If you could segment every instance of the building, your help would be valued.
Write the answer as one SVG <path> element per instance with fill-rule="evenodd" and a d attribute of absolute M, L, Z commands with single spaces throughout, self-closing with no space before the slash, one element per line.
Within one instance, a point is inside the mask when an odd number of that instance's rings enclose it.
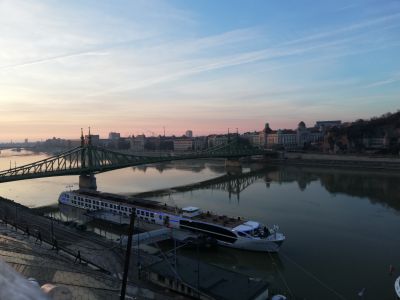
<path fill-rule="evenodd" d="M 229 139 L 227 135 L 210 135 L 212 136 L 208 136 L 208 148 L 216 147 L 227 144 Z"/>
<path fill-rule="evenodd" d="M 146 138 L 145 135 L 141 134 L 143 135 L 132 136 L 132 137 L 130 140 L 130 149 L 133 151 L 144 151 L 145 149 Z"/>
<path fill-rule="evenodd" d="M 184 138 L 180 139 L 175 139 L 173 142 L 174 151 L 189 151 L 193 150 L 193 140 L 191 139 Z"/>
<path fill-rule="evenodd" d="M 268 299 L 269 293 L 268 289 L 269 283 L 258 278 L 252 278 L 242 274 L 231 271 L 182 256 L 176 256 L 176 259 L 162 260 L 158 261 L 144 268 L 143 273 L 144 278 L 151 282 L 190 297 L 207 300 L 217 299 L 222 300 L 259 300 Z M 179 277 L 175 276 L 179 273 Z"/>
<path fill-rule="evenodd" d="M 120 133 L 114 132 L 110 132 L 108 136 L 109 140 L 119 140 L 120 138 Z"/>
<path fill-rule="evenodd" d="M 90 134 L 91 142 L 91 144 L 95 146 L 99 146 L 100 144 L 100 136 L 96 134 Z M 85 143 L 88 143 L 89 139 L 89 135 L 85 135 L 84 140 L 85 138 Z"/>
<path fill-rule="evenodd" d="M 285 129 L 273 130 L 270 128 L 268 123 L 265 124 L 265 128 L 260 133 L 260 147 L 264 147 L 269 149 L 274 148 L 283 148 L 286 150 L 293 150 L 302 149 L 308 145 L 319 143 L 323 141 L 324 136 L 324 132 L 315 127 L 307 128 L 305 123 L 302 121 L 300 121 L 296 130 Z"/>
<path fill-rule="evenodd" d="M 185 136 L 189 138 L 192 138 L 193 136 L 193 131 L 192 130 L 188 130 L 185 132 Z"/>
<path fill-rule="evenodd" d="M 203 150 L 207 148 L 207 138 L 205 137 L 195 137 L 197 138 L 193 138 L 193 150 L 198 151 L 199 151 Z"/>
<path fill-rule="evenodd" d="M 266 147 L 270 149 L 275 147 L 279 148 L 282 147 L 286 149 L 287 150 L 293 150 L 297 148 L 297 135 L 295 131 L 294 130 L 282 129 L 284 130 L 280 129 L 275 131 L 271 131 L 265 138 L 266 142 Z"/>
<path fill-rule="evenodd" d="M 262 132 L 258 132 L 254 131 L 255 132 L 247 132 L 241 135 L 241 139 L 242 138 L 248 141 L 251 146 L 259 148 L 260 147 L 264 144 L 262 144 L 263 139 L 260 137 L 263 135 Z"/>
<path fill-rule="evenodd" d="M 314 127 L 319 129 L 321 131 L 325 131 L 327 129 L 337 126 L 341 126 L 342 123 L 341 120 L 335 120 L 333 121 L 317 121 Z"/>

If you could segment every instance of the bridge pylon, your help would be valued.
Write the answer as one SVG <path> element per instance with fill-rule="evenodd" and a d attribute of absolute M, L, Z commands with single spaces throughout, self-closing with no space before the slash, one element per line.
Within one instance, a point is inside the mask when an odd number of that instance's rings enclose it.
<path fill-rule="evenodd" d="M 241 168 L 242 166 L 241 162 L 240 162 L 239 158 L 228 158 L 226 159 L 225 160 L 225 167 L 230 167 Z"/>
<path fill-rule="evenodd" d="M 97 185 L 96 178 L 94 174 L 83 174 L 79 176 L 79 189 L 84 189 L 97 190 Z"/>

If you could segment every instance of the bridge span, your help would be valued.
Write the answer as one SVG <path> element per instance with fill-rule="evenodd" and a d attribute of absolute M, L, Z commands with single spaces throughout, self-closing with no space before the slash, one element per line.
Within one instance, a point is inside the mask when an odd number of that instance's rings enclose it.
<path fill-rule="evenodd" d="M 83 135 L 81 137 L 81 146 L 64 152 L 46 159 L 25 165 L 0 171 L 0 183 L 28 179 L 58 176 L 75 175 L 80 175 L 80 187 L 92 188 L 96 188 L 95 174 L 128 167 L 149 164 L 159 163 L 169 161 L 211 158 L 223 158 L 231 160 L 237 160 L 242 157 L 259 155 L 270 156 L 276 156 L 275 152 L 250 147 L 239 144 L 235 138 L 228 143 L 217 147 L 210 148 L 206 150 L 187 153 L 177 154 L 173 156 L 145 156 L 135 155 L 113 151 L 92 145 L 90 135 L 87 143 L 85 143 Z"/>

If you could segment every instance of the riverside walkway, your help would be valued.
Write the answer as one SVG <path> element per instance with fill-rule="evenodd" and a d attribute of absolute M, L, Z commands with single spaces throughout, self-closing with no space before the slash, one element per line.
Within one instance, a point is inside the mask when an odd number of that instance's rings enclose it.
<path fill-rule="evenodd" d="M 73 295 L 72 299 L 119 299 L 120 287 L 122 276 L 125 251 L 116 243 L 88 232 L 82 231 L 69 227 L 50 219 L 35 214 L 28 208 L 7 199 L 0 198 L 0 257 L 12 266 L 20 273 L 28 278 L 33 276 L 41 285 L 48 283 L 64 285 L 71 289 Z M 130 271 L 128 281 L 127 295 L 132 295 L 128 299 L 176 299 L 176 297 L 153 284 L 138 280 L 136 261 L 132 260 L 130 266 Z"/>

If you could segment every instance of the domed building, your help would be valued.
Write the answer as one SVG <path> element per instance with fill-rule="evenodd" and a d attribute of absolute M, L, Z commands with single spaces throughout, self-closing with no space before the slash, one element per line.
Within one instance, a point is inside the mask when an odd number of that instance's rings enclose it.
<path fill-rule="evenodd" d="M 305 122 L 299 122 L 296 130 L 285 129 L 273 130 L 270 128 L 268 123 L 266 123 L 264 129 L 260 133 L 260 144 L 265 148 L 283 148 L 286 150 L 290 150 L 303 149 L 307 144 L 316 142 L 321 141 L 323 137 L 323 133 L 316 128 L 307 128 Z"/>
<path fill-rule="evenodd" d="M 265 126 L 263 130 L 261 131 L 259 136 L 260 142 L 261 147 L 265 148 L 267 144 L 267 136 L 273 132 L 273 130 L 269 127 L 269 123 L 265 123 Z"/>
<path fill-rule="evenodd" d="M 298 127 L 296 132 L 297 146 L 301 148 L 303 148 L 304 147 L 306 143 L 308 143 L 310 139 L 309 136 L 309 132 L 306 127 L 305 123 L 302 120 L 300 123 L 299 121 Z"/>

